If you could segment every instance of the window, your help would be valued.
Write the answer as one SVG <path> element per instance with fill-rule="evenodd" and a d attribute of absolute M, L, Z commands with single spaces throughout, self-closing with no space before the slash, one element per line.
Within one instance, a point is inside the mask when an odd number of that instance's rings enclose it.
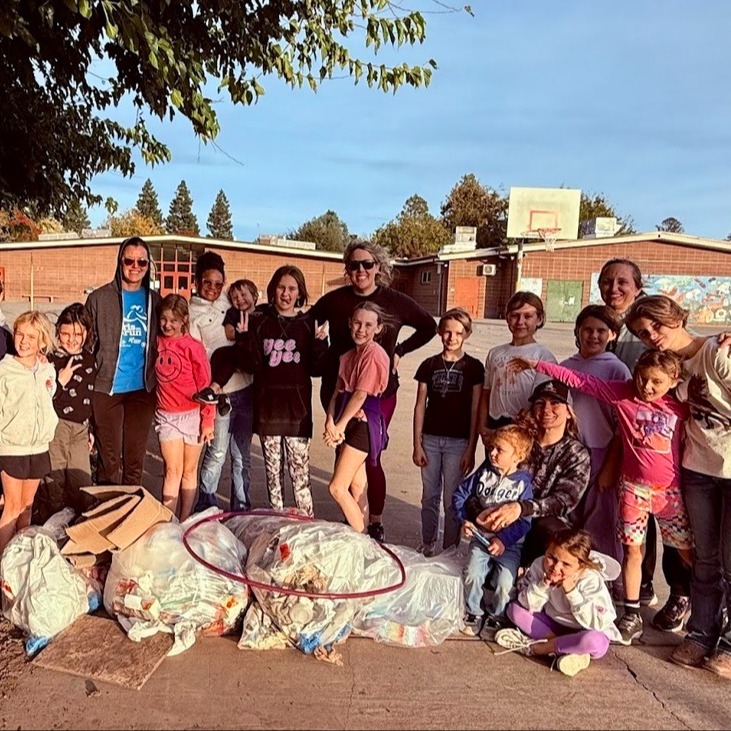
<path fill-rule="evenodd" d="M 167 275 L 163 277 L 163 285 L 165 289 L 167 289 L 172 290 L 174 286 L 174 277 L 170 275 Z"/>
<path fill-rule="evenodd" d="M 422 271 L 421 274 L 420 280 L 421 284 L 427 284 L 431 283 L 432 277 L 432 272 L 430 271 Z"/>

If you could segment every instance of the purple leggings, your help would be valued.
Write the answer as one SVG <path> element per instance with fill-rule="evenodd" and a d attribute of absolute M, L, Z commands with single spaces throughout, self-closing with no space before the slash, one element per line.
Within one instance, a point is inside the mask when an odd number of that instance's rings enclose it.
<path fill-rule="evenodd" d="M 517 602 L 511 602 L 507 610 L 508 617 L 520 630 L 532 639 L 543 639 L 555 634 L 556 638 L 556 650 L 559 655 L 574 654 L 589 654 L 592 659 L 599 659 L 606 654 L 610 642 L 608 637 L 603 633 L 597 630 L 581 630 L 575 631 L 556 622 L 543 611 L 533 613 L 523 607 Z"/>

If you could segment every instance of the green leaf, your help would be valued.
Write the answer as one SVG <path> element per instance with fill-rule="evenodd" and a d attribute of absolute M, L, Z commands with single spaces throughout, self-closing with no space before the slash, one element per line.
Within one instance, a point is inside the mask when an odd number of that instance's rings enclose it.
<path fill-rule="evenodd" d="M 177 107 L 181 107 L 183 103 L 182 95 L 179 90 L 175 89 L 171 93 L 171 103 Z"/>
<path fill-rule="evenodd" d="M 88 0 L 78 0 L 78 11 L 83 17 L 87 19 L 91 17 L 91 8 Z"/>

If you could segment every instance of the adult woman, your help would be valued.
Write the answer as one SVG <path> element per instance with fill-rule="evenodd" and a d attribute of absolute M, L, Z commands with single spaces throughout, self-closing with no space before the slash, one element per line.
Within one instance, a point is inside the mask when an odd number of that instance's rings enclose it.
<path fill-rule="evenodd" d="M 532 517 L 531 528 L 526 538 L 522 553 L 522 564 L 527 567 L 539 556 L 543 555 L 555 532 L 571 525 L 571 513 L 578 504 L 589 483 L 590 471 L 590 453 L 586 446 L 578 440 L 578 430 L 575 415 L 570 405 L 569 388 L 558 380 L 548 380 L 537 385 L 531 396 L 531 415 L 538 428 L 530 460 L 533 473 L 533 499 L 506 503 L 488 516 L 484 526 L 489 530 L 501 530 L 522 517 Z"/>
<path fill-rule="evenodd" d="M 253 391 L 250 387 L 253 379 L 250 374 L 236 371 L 222 390 L 229 398 L 231 411 L 224 414 L 218 412 L 215 417 L 213 440 L 206 446 L 200 471 L 199 493 L 195 513 L 217 504 L 216 494 L 227 451 L 231 457 L 231 485 L 230 510 L 247 510 L 251 505 L 249 496 L 250 478 L 250 455 L 253 415 Z M 223 322 L 227 311 L 231 305 L 223 290 L 225 282 L 225 271 L 223 259 L 214 252 L 206 252 L 197 259 L 195 273 L 197 294 L 191 297 L 189 312 L 190 319 L 189 326 L 190 334 L 204 344 L 208 358 L 217 348 L 231 345 L 226 336 Z"/>
<path fill-rule="evenodd" d="M 95 354 L 98 370 L 92 404 L 94 427 L 99 456 L 96 484 L 141 485 L 149 430 L 154 416 L 156 379 L 154 366 L 157 357 L 156 340 L 157 328 L 156 309 L 160 296 L 151 289 L 150 254 L 147 244 L 140 237 L 130 237 L 121 243 L 118 253 L 114 280 L 90 293 L 85 304 L 92 317 L 96 338 Z"/>
<path fill-rule="evenodd" d="M 609 349 L 633 371 L 638 359 L 647 348 L 627 327 L 624 320 L 626 313 L 636 300 L 644 295 L 641 270 L 637 264 L 627 259 L 611 259 L 604 264 L 599 275 L 599 287 L 602 299 L 606 305 L 612 309 L 623 323 L 618 339 L 609 344 Z M 663 550 L 662 567 L 664 576 L 670 588 L 670 596 L 667 602 L 653 618 L 653 625 L 660 629 L 674 631 L 681 627 L 690 607 L 690 570 L 674 547 L 666 546 Z M 656 603 L 653 581 L 657 560 L 657 542 L 656 523 L 653 517 L 648 524 L 645 555 L 643 560 L 640 598 L 641 604 L 650 605 Z M 597 484 L 600 489 L 615 489 L 619 476 L 617 470 L 622 461 L 618 454 L 622 447 L 615 437 L 604 467 L 597 477 Z"/>
<path fill-rule="evenodd" d="M 402 356 L 424 345 L 437 333 L 435 319 L 411 298 L 403 293 L 390 289 L 391 269 L 387 252 L 382 247 L 367 241 L 350 242 L 344 253 L 345 268 L 350 284 L 328 293 L 319 299 L 312 309 L 313 319 L 320 323 L 328 320 L 331 344 L 324 363 L 320 395 L 323 406 L 326 410 L 336 386 L 340 355 L 355 347 L 350 331 L 349 319 L 356 305 L 367 299 L 379 306 L 389 318 L 389 326 L 379 341 L 391 360 L 391 372 L 388 385 L 381 397 L 381 409 L 387 428 L 396 408 L 398 386 L 398 363 Z M 368 484 L 369 520 L 368 533 L 377 540 L 384 541 L 385 534 L 381 520 L 386 494 L 386 480 L 379 456 L 376 465 L 367 460 L 366 469 Z M 404 325 L 416 330 L 403 342 L 397 343 L 399 332 Z"/>

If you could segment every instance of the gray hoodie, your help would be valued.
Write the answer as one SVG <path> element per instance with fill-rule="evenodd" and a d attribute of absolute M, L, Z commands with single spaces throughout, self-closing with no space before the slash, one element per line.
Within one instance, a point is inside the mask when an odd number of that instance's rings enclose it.
<path fill-rule="evenodd" d="M 132 243 L 144 247 L 150 260 L 150 253 L 147 245 L 141 238 L 133 237 L 122 242 L 117 254 L 117 263 L 114 280 L 90 293 L 86 302 L 94 323 L 96 338 L 95 356 L 98 366 L 98 371 L 95 390 L 107 394 L 111 394 L 118 363 L 122 326 L 122 279 L 121 260 L 123 250 Z M 159 294 L 150 288 L 150 266 L 142 282 L 142 287 L 146 292 L 147 336 L 144 381 L 146 390 L 150 392 L 156 387 L 155 362 L 157 357 L 156 340 L 157 330 L 157 306 L 160 300 Z"/>

